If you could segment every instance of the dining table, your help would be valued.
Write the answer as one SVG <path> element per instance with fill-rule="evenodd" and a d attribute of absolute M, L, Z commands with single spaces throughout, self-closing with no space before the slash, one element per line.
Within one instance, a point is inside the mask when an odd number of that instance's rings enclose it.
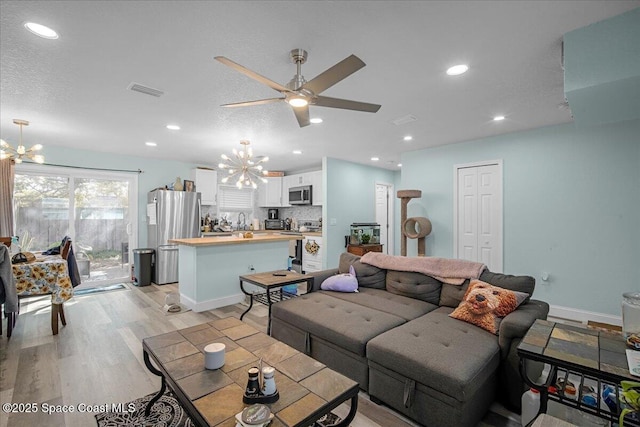
<path fill-rule="evenodd" d="M 15 264 L 11 265 L 18 297 L 34 296 L 51 294 L 51 324 L 53 335 L 58 334 L 58 316 L 64 326 L 66 324 L 66 320 L 64 315 L 63 304 L 73 297 L 73 287 L 69 274 L 67 260 L 63 259 L 60 255 L 44 255 L 36 254 L 36 259 L 32 262 Z"/>

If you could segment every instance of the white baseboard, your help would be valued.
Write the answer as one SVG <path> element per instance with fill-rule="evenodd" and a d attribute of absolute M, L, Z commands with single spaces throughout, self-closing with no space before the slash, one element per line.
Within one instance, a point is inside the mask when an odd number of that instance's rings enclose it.
<path fill-rule="evenodd" d="M 622 326 L 622 320 L 621 316 L 615 316 L 607 314 L 560 306 L 554 305 L 550 305 L 549 316 L 586 323 L 587 321 L 591 321 L 610 324 L 620 326 Z"/>
<path fill-rule="evenodd" d="M 244 301 L 245 296 L 242 292 L 238 294 L 229 296 L 221 298 L 213 299 L 205 301 L 197 302 L 190 298 L 182 294 L 180 295 L 181 303 L 190 309 L 195 312 L 200 312 L 236 304 Z"/>

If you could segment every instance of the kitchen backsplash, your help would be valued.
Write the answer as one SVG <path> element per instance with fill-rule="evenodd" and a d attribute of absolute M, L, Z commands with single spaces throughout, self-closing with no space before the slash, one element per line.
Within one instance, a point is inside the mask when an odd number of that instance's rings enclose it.
<path fill-rule="evenodd" d="M 320 220 L 322 217 L 322 206 L 295 206 L 293 207 L 283 207 L 277 208 L 279 211 L 279 218 L 282 219 L 289 218 L 299 220 L 303 219 L 308 220 Z M 267 208 L 256 208 L 254 212 L 261 221 L 267 218 Z"/>

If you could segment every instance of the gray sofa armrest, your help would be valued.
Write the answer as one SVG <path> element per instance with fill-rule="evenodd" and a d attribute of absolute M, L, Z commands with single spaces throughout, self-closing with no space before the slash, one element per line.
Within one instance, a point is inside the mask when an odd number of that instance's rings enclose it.
<path fill-rule="evenodd" d="M 329 277 L 339 273 L 338 267 L 333 269 L 324 270 L 310 273 L 309 274 L 314 277 L 314 282 L 313 287 L 311 291 L 315 291 L 320 290 L 320 287 L 323 281 Z"/>
<path fill-rule="evenodd" d="M 502 358 L 506 357 L 510 349 L 512 340 L 523 338 L 536 319 L 546 319 L 549 311 L 549 304 L 545 302 L 537 300 L 530 300 L 521 306 L 513 312 L 504 317 L 499 327 L 499 343 Z"/>
<path fill-rule="evenodd" d="M 521 411 L 521 395 L 527 388 L 519 373 L 519 357 L 517 353 L 517 347 L 529 329 L 536 319 L 546 319 L 549 311 L 549 305 L 545 302 L 537 300 L 530 300 L 508 315 L 501 322 L 499 330 L 499 343 L 502 360 L 498 373 L 501 384 L 497 396 L 500 401 L 509 408 L 517 412 Z M 527 370 L 533 378 L 537 378 L 542 372 L 543 364 L 536 362 L 527 363 Z"/>

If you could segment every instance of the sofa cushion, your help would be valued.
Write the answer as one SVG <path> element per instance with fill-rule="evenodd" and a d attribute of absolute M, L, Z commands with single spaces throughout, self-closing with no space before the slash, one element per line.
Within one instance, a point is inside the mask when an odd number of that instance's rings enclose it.
<path fill-rule="evenodd" d="M 388 269 L 386 279 L 386 290 L 391 293 L 425 301 L 437 305 L 439 304 L 442 283 L 434 278 L 420 273 L 390 270 Z"/>
<path fill-rule="evenodd" d="M 296 298 L 276 303 L 272 307 L 272 317 L 279 319 L 293 325 L 303 325 L 304 330 L 337 346 L 361 356 L 365 356 L 366 343 L 372 338 L 405 322 L 403 318 L 328 295 L 323 290 L 302 295 Z M 352 294 L 334 293 L 338 295 L 354 295 Z"/>
<path fill-rule="evenodd" d="M 351 265 L 354 267 L 358 281 L 359 287 L 365 287 L 381 289 L 385 289 L 386 285 L 386 270 L 378 268 L 371 265 L 360 263 L 360 257 L 350 253 L 346 252 L 340 255 L 339 266 L 339 273 L 348 273 Z"/>
<path fill-rule="evenodd" d="M 497 335 L 502 318 L 514 311 L 528 296 L 527 294 L 506 289 L 478 280 L 472 280 L 462 301 L 458 307 L 452 312 L 450 316 L 456 319 L 470 323 Z"/>
<path fill-rule="evenodd" d="M 507 275 L 499 273 L 495 273 L 485 270 L 478 279 L 482 281 L 502 288 L 525 293 L 530 296 L 533 294 L 535 286 L 535 278 L 528 276 L 521 276 Z M 464 296 L 468 288 L 470 281 L 466 280 L 462 285 L 455 285 L 443 284 L 441 292 L 439 305 L 454 308 L 458 307 Z"/>
<path fill-rule="evenodd" d="M 473 325 L 448 317 L 452 310 L 446 307 L 441 307 L 425 315 L 384 333 L 369 341 L 367 345 L 367 358 L 372 361 L 404 376 L 463 402 L 477 391 L 494 374 L 500 363 L 500 352 L 498 344 L 498 337 Z M 460 357 L 464 355 L 471 357 Z"/>
<path fill-rule="evenodd" d="M 381 289 L 365 288 L 360 288 L 358 293 L 321 292 L 343 300 L 388 313 L 402 318 L 406 320 L 411 320 L 421 316 L 439 307 L 438 306 L 424 301 L 393 294 Z"/>

